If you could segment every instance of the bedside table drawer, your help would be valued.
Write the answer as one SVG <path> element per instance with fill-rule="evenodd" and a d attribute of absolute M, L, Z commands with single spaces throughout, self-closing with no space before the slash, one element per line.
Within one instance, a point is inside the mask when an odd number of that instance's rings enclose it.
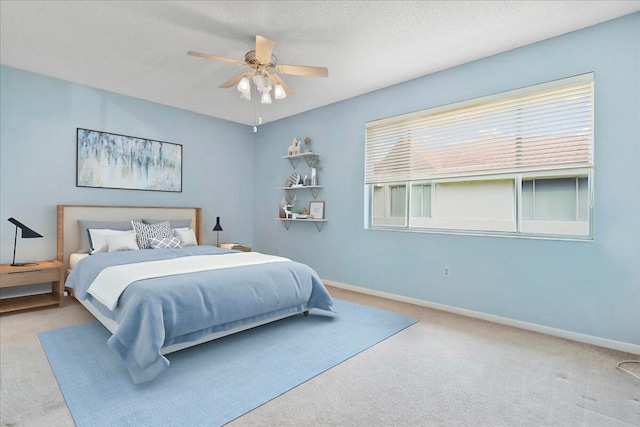
<path fill-rule="evenodd" d="M 11 286 L 33 284 L 49 282 L 54 282 L 59 280 L 59 269 L 57 268 L 53 269 L 49 268 L 47 269 L 26 271 L 22 272 L 18 271 L 14 272 L 9 272 L 4 274 L 0 274 L 0 287 L 6 287 Z"/>

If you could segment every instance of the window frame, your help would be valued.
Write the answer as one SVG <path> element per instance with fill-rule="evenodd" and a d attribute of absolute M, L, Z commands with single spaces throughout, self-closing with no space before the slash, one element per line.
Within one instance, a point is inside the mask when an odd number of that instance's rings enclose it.
<path fill-rule="evenodd" d="M 485 176 L 445 179 L 441 178 L 428 181 L 423 180 L 414 182 L 408 181 L 403 183 L 397 182 L 389 183 L 383 187 L 399 186 L 406 185 L 406 205 L 410 207 L 412 202 L 411 195 L 413 185 L 431 185 L 431 208 L 437 204 L 437 185 L 481 181 L 513 181 L 513 207 L 515 215 L 512 223 L 506 221 L 493 220 L 494 226 L 492 230 L 478 226 L 478 224 L 491 224 L 491 220 L 468 220 L 457 227 L 453 226 L 454 220 L 415 217 L 410 213 L 403 217 L 390 215 L 387 202 L 387 223 L 375 223 L 372 214 L 367 217 L 367 229 L 376 230 L 419 232 L 432 233 L 486 235 L 509 237 L 542 238 L 561 240 L 593 240 L 593 206 L 588 203 L 587 210 L 587 219 L 571 221 L 524 219 L 522 213 L 522 182 L 527 179 L 588 178 L 587 194 L 591 201 L 593 170 L 583 169 L 546 171 L 542 174 L 527 173 L 523 174 L 508 174 L 494 175 L 489 178 Z M 365 198 L 367 200 L 373 200 L 372 185 Z M 508 224 L 512 224 L 515 229 L 509 230 Z"/>
<path fill-rule="evenodd" d="M 593 73 L 541 84 L 441 107 L 375 121 L 377 123 L 392 120 L 407 120 L 426 114 L 440 114 L 444 111 L 454 111 L 482 102 L 499 101 L 519 93 L 530 94 L 556 87 L 560 88 L 579 82 L 590 82 L 590 95 L 591 99 L 588 112 L 590 123 L 588 129 L 590 165 L 585 165 L 549 168 L 544 166 L 536 170 L 510 171 L 503 173 L 496 171 L 485 173 L 467 174 L 419 179 L 395 180 L 391 182 L 369 183 L 365 182 L 365 229 L 454 234 L 465 234 L 528 238 L 537 238 L 563 240 L 593 241 L 594 237 L 593 211 L 594 207 L 594 135 L 593 131 L 594 115 L 593 99 L 594 85 Z M 509 227 L 501 220 L 492 225 L 490 220 L 485 222 L 485 226 L 479 225 L 483 222 L 470 219 L 461 225 L 453 226 L 451 221 L 439 219 L 433 214 L 438 208 L 438 187 L 447 184 L 495 180 L 509 180 L 513 182 L 513 227 Z M 586 195 L 587 199 L 586 220 L 580 220 L 580 213 L 584 209 L 580 204 L 580 183 L 576 180 L 576 220 L 554 220 L 524 219 L 522 210 L 523 196 L 523 181 L 565 178 L 586 178 Z M 375 199 L 374 188 L 382 187 L 405 185 L 405 210 L 404 221 L 380 222 L 380 217 L 374 217 L 373 206 Z M 431 185 L 431 199 L 430 204 L 431 218 L 413 217 L 413 203 L 414 185 Z M 537 197 L 534 189 L 531 197 Z"/>

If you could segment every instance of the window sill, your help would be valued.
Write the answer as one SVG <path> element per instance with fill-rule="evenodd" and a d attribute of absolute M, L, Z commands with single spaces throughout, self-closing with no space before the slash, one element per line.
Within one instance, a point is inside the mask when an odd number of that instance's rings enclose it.
<path fill-rule="evenodd" d="M 412 233 L 451 235 L 463 236 L 486 237 L 520 239 L 541 240 L 564 241 L 570 241 L 591 243 L 595 241 L 593 236 L 571 236 L 549 235 L 505 233 L 494 233 L 483 231 L 459 230 L 443 230 L 399 228 L 395 227 L 379 227 L 381 226 L 369 227 L 364 226 L 366 231 L 378 231 L 389 232 Z"/>

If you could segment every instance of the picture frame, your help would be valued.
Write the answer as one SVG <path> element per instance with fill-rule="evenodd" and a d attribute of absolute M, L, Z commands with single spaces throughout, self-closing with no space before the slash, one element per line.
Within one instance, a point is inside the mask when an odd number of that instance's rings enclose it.
<path fill-rule="evenodd" d="M 312 217 L 314 219 L 324 219 L 325 203 L 324 201 L 310 201 L 309 204 L 309 213 Z"/>
<path fill-rule="evenodd" d="M 87 129 L 77 128 L 76 139 L 77 156 L 76 161 L 76 187 L 85 187 L 173 192 L 182 192 L 182 164 L 183 158 L 182 145 L 178 144 Z"/>

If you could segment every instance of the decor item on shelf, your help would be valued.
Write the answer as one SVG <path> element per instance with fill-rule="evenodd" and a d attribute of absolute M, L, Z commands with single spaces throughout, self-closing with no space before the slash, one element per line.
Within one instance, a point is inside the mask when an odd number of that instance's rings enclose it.
<path fill-rule="evenodd" d="M 308 152 L 312 152 L 311 151 L 309 147 L 311 140 L 308 136 L 304 138 L 305 148 L 306 146 L 305 152 L 310 153 Z"/>
<path fill-rule="evenodd" d="M 291 145 L 288 148 L 288 156 L 301 154 L 301 143 L 299 139 L 294 138 Z"/>
<path fill-rule="evenodd" d="M 279 208 L 279 217 L 282 218 L 287 218 L 285 208 L 287 206 L 287 202 L 285 197 L 283 197 L 280 203 Z"/>
<path fill-rule="evenodd" d="M 212 231 L 216 231 L 217 235 L 216 246 L 219 246 L 219 232 L 224 230 L 222 229 L 220 222 L 220 217 L 217 217 L 216 219 L 216 223 Z"/>
<path fill-rule="evenodd" d="M 177 192 L 182 192 L 182 145 L 92 130 L 77 128 L 77 172 L 76 187 L 87 187 Z"/>
<path fill-rule="evenodd" d="M 292 186 L 300 184 L 301 179 L 300 175 L 296 172 L 294 172 L 286 179 L 284 183 L 284 187 L 292 187 Z"/>
<path fill-rule="evenodd" d="M 291 204 L 285 204 L 283 207 L 284 212 L 285 214 L 285 218 L 288 219 L 292 218 L 292 213 L 291 208 L 294 206 Z"/>
<path fill-rule="evenodd" d="M 313 155 L 308 161 L 308 166 L 313 169 L 322 170 L 321 164 L 322 160 L 320 156 L 316 155 Z"/>
<path fill-rule="evenodd" d="M 324 219 L 324 212 L 325 202 L 323 201 L 310 201 L 309 204 L 309 215 L 314 219 Z"/>
<path fill-rule="evenodd" d="M 311 184 L 312 186 L 316 186 L 318 185 L 317 170 L 321 170 L 321 160 L 320 156 L 316 155 L 309 159 L 308 164 L 311 169 Z"/>
<path fill-rule="evenodd" d="M 30 264 L 20 263 L 16 263 L 15 261 L 17 238 L 18 228 L 22 229 L 21 230 L 21 238 L 39 238 L 44 237 L 28 227 L 12 217 L 7 220 L 16 226 L 14 238 L 13 258 L 11 266 L 25 266 Z"/>
<path fill-rule="evenodd" d="M 311 180 L 307 177 L 309 176 L 305 175 L 304 180 L 304 186 L 307 186 L 311 185 Z"/>

